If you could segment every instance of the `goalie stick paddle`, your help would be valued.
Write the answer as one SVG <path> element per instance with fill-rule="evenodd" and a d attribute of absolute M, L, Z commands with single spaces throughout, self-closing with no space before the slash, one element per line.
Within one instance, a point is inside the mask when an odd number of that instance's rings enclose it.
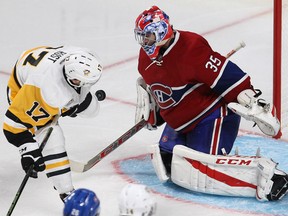
<path fill-rule="evenodd" d="M 23 191 L 26 184 L 27 183 L 31 173 L 32 173 L 34 166 L 35 165 L 31 165 L 24 178 L 22 181 L 20 186 L 16 194 L 10 207 L 6 216 L 10 216 L 12 213 Z M 53 130 L 53 124 L 54 126 L 57 122 L 59 118 L 58 114 L 57 116 L 55 116 L 47 132 L 39 148 L 41 152 L 43 150 Z"/>
<path fill-rule="evenodd" d="M 87 162 L 88 163 L 83 163 L 71 160 L 70 161 L 71 170 L 77 172 L 85 172 L 90 169 L 105 157 L 121 145 L 139 131 L 147 124 L 145 120 L 143 118 L 142 120 L 131 128 L 121 136 L 112 143 L 109 145 L 98 154 Z"/>
<path fill-rule="evenodd" d="M 139 131 L 147 124 L 143 118 L 141 121 L 126 132 L 120 137 L 108 146 L 98 154 L 87 162 L 85 163 L 80 162 L 72 160 L 70 160 L 70 162 L 71 170 L 75 172 L 85 172 L 90 169 L 105 157 L 117 148 L 127 140 Z M 226 56 L 226 58 L 229 58 L 238 51 L 246 46 L 246 45 L 243 41 L 241 42 L 240 42 L 238 46 L 231 50 Z"/>

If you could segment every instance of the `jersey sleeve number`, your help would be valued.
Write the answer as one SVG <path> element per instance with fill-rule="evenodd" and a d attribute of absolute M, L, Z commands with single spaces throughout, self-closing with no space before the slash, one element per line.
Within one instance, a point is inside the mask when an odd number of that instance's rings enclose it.
<path fill-rule="evenodd" d="M 23 63 L 23 65 L 26 65 L 28 63 L 31 65 L 36 67 L 48 52 L 49 51 L 42 51 L 38 56 L 38 58 L 36 58 L 33 56 L 33 52 L 30 53 L 25 59 Z M 46 49 L 49 49 L 47 50 L 51 49 L 55 50 L 64 47 L 62 46 L 58 47 L 46 47 Z"/>
<path fill-rule="evenodd" d="M 221 64 L 221 60 L 217 58 L 212 55 L 211 55 L 208 62 L 207 62 L 205 66 L 208 70 L 209 69 L 213 70 L 213 72 L 217 72 L 218 70 L 218 68 Z"/>
<path fill-rule="evenodd" d="M 49 52 L 46 51 L 44 51 L 40 53 L 38 58 L 34 58 L 33 55 L 33 53 L 31 53 L 28 55 L 23 63 L 23 65 L 26 65 L 28 62 L 31 66 L 32 65 L 36 67 L 47 53 Z"/>

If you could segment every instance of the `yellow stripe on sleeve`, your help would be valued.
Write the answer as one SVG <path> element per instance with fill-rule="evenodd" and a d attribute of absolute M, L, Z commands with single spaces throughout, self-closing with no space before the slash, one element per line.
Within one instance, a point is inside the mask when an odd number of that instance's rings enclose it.
<path fill-rule="evenodd" d="M 3 129 L 7 131 L 9 131 L 15 134 L 17 134 L 23 132 L 27 130 L 27 128 L 17 128 L 9 125 L 5 123 L 3 123 Z"/>

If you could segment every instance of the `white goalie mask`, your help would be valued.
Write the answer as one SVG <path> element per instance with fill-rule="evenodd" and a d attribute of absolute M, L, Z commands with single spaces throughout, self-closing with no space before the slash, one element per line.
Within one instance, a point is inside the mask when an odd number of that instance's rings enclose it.
<path fill-rule="evenodd" d="M 74 53 L 72 54 L 65 59 L 64 66 L 65 75 L 68 83 L 73 86 L 75 87 L 90 86 L 94 85 L 100 78 L 102 73 L 102 68 L 103 68 L 99 58 L 96 56 L 88 52 L 82 51 L 78 51 L 80 52 Z M 74 81 L 76 80 L 77 82 Z"/>
<path fill-rule="evenodd" d="M 155 215 L 156 209 L 156 202 L 148 188 L 144 185 L 138 184 L 131 184 L 131 183 L 127 185 L 122 189 L 120 196 L 119 204 L 120 216 L 151 216 Z"/>

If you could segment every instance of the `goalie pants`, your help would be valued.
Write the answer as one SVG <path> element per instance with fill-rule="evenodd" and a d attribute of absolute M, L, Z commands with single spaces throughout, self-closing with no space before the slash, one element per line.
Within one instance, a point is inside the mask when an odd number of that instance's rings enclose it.
<path fill-rule="evenodd" d="M 238 133 L 240 122 L 240 116 L 234 113 L 229 109 L 225 106 L 220 108 L 216 110 L 205 118 L 193 129 L 187 133 L 181 134 L 177 132 L 167 124 L 164 129 L 159 142 L 160 150 L 166 152 L 172 153 L 173 148 L 176 144 L 184 145 L 188 147 L 197 151 L 209 154 L 216 155 L 222 155 L 223 153 L 221 149 L 224 148 L 227 154 L 229 154 L 232 148 Z"/>

